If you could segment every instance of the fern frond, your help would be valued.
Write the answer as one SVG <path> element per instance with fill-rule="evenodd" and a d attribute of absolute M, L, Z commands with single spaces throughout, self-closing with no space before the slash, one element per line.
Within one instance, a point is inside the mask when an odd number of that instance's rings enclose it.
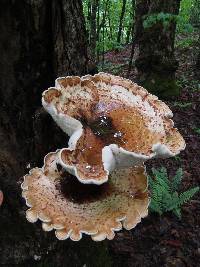
<path fill-rule="evenodd" d="M 152 188 L 154 183 L 153 178 L 152 180 L 151 176 L 148 175 L 147 177 L 149 186 L 151 187 L 149 188 Z"/>
<path fill-rule="evenodd" d="M 179 198 L 179 196 L 177 192 L 174 192 L 171 194 L 171 198 L 169 199 L 170 198 L 166 199 L 165 197 L 165 207 L 166 211 L 170 211 L 174 210 L 178 208 Z"/>
<path fill-rule="evenodd" d="M 179 168 L 176 172 L 176 174 L 173 179 L 172 182 L 171 187 L 173 191 L 177 191 L 178 190 L 178 186 L 179 186 L 182 180 L 183 175 L 183 171 L 182 168 Z"/>
<path fill-rule="evenodd" d="M 181 209 L 179 208 L 175 208 L 177 209 L 172 210 L 173 213 L 180 219 L 181 219 Z"/>
<path fill-rule="evenodd" d="M 153 168 L 152 169 L 152 173 L 153 173 L 155 177 L 155 181 L 154 182 L 161 185 L 161 186 L 165 188 L 165 190 L 169 192 L 171 191 L 170 186 L 170 182 L 167 176 L 167 173 L 166 168 L 162 167 L 161 169 L 157 170 Z"/>
<path fill-rule="evenodd" d="M 167 174 L 166 168 L 162 168 L 158 170 L 156 169 L 152 169 L 152 174 L 153 172 L 154 178 L 148 176 L 149 183 L 151 192 L 151 198 L 150 209 L 151 211 L 159 213 L 161 216 L 165 211 L 170 211 L 174 213 L 178 218 L 181 218 L 181 206 L 192 198 L 195 193 L 199 191 L 199 187 L 196 187 L 188 190 L 182 193 L 178 194 L 177 190 L 182 180 L 183 172 L 181 168 L 178 169 L 174 178 L 170 181 Z"/>
<path fill-rule="evenodd" d="M 169 203 L 168 210 L 169 211 L 171 210 L 172 212 L 175 208 L 176 209 L 180 207 L 185 203 L 189 201 L 193 196 L 195 193 L 199 191 L 199 187 L 194 187 L 196 188 L 192 188 L 182 193 L 178 196 L 178 194 L 177 194 L 176 198 L 174 194 L 173 199 L 171 203 Z"/>
<path fill-rule="evenodd" d="M 159 213 L 161 216 L 162 212 L 162 206 L 161 202 L 162 198 L 162 193 L 159 193 L 163 190 L 159 190 L 161 189 L 157 187 L 159 186 L 156 182 L 156 180 L 154 180 L 150 177 L 152 176 L 148 176 L 148 180 L 151 192 L 151 196 L 150 209 L 155 212 Z"/>
<path fill-rule="evenodd" d="M 163 196 L 163 190 L 164 190 L 160 185 L 155 183 L 152 188 L 152 198 L 160 205 L 161 205 Z"/>
<path fill-rule="evenodd" d="M 159 204 L 161 203 L 159 203 L 152 198 L 151 197 L 150 208 L 151 211 L 159 213 L 159 215 L 162 215 L 163 213 L 162 206 Z"/>
<path fill-rule="evenodd" d="M 171 189 L 168 183 L 164 180 L 160 178 L 160 179 L 157 180 L 157 184 L 158 184 L 163 188 L 165 189 L 163 190 L 169 193 L 170 193 Z"/>
<path fill-rule="evenodd" d="M 156 178 L 156 179 L 160 180 L 164 180 L 166 183 L 167 184 L 169 185 L 170 184 L 170 180 L 169 182 L 167 171 L 165 167 L 161 167 L 161 168 L 157 170 L 158 169 L 152 168 L 152 172 L 153 174 Z"/>
<path fill-rule="evenodd" d="M 189 201 L 194 195 L 196 193 L 199 191 L 199 187 L 195 187 L 193 188 L 192 188 L 182 193 L 180 193 L 179 200 L 177 204 L 179 206 L 180 206 Z"/>

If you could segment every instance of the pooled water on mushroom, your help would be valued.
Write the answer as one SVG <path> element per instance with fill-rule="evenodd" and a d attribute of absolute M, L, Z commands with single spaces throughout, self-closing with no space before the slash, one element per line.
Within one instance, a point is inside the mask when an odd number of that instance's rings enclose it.
<path fill-rule="evenodd" d="M 152 157 L 164 157 L 173 156 L 179 153 L 185 146 L 184 140 L 179 133 L 173 126 L 172 118 L 172 113 L 168 107 L 154 96 L 150 94 L 143 88 L 123 78 L 103 73 L 100 73 L 93 76 L 88 75 L 83 77 L 64 77 L 56 79 L 56 87 L 49 89 L 43 93 L 43 107 L 50 113 L 52 117 L 65 133 L 71 136 L 69 143 L 69 147 L 62 149 L 60 156 L 62 166 L 74 175 L 83 183 L 91 183 L 100 184 L 106 182 L 111 171 L 116 168 L 122 168 L 140 165 Z"/>

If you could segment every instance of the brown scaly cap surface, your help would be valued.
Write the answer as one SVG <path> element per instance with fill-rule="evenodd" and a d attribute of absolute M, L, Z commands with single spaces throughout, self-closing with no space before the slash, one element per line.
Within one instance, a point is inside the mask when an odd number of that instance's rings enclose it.
<path fill-rule="evenodd" d="M 114 231 L 120 230 L 123 224 L 125 229 L 131 229 L 135 227 L 147 213 L 149 202 L 147 190 L 147 178 L 142 167 L 133 168 L 111 173 L 109 182 L 99 186 L 95 185 L 88 185 L 82 184 L 70 174 L 63 170 L 59 164 L 58 154 L 58 152 L 48 154 L 45 159 L 44 167 L 42 169 L 36 168 L 32 169 L 29 174 L 24 177 L 24 182 L 22 183 L 23 195 L 29 208 L 26 213 L 27 219 L 31 222 L 35 222 L 39 219 L 43 222 L 42 226 L 45 231 L 49 231 L 55 229 L 56 237 L 61 240 L 69 238 L 75 241 L 82 239 L 82 233 L 90 234 L 93 240 L 100 241 L 106 238 L 113 239 L 115 235 Z"/>

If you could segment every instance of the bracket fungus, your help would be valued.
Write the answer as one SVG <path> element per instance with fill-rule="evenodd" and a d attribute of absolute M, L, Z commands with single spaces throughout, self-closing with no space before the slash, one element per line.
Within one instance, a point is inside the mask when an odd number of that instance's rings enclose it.
<path fill-rule="evenodd" d="M 147 180 L 143 167 L 138 167 L 131 169 L 121 170 L 117 172 L 113 172 L 110 176 L 109 182 L 102 185 L 86 185 L 81 183 L 59 165 L 59 151 L 48 154 L 45 158 L 43 168 L 33 168 L 30 173 L 24 177 L 24 181 L 22 184 L 23 196 L 26 200 L 26 205 L 31 208 L 27 210 L 26 215 L 29 222 L 36 222 L 38 218 L 42 221 L 43 230 L 48 231 L 55 229 L 57 238 L 63 240 L 69 237 L 76 242 L 81 239 L 83 233 L 90 235 L 93 240 L 98 241 L 102 240 L 106 238 L 113 239 L 115 234 L 114 231 L 118 231 L 122 229 L 122 224 L 125 229 L 132 229 L 141 219 L 147 215 L 147 211 L 149 200 L 147 190 Z"/>
<path fill-rule="evenodd" d="M 56 237 L 61 240 L 69 238 L 75 241 L 80 240 L 83 232 L 91 236 L 92 240 L 99 241 L 106 238 L 110 240 L 114 238 L 115 232 L 124 228 L 128 230 L 134 228 L 148 212 L 149 199 L 147 187 L 147 177 L 145 173 L 144 162 L 154 157 L 167 157 L 176 155 L 185 148 L 185 141 L 173 124 L 171 118 L 173 114 L 167 105 L 138 85 L 126 79 L 108 74 L 100 73 L 93 76 L 88 75 L 81 77 L 74 76 L 57 78 L 54 86 L 43 92 L 42 103 L 45 109 L 65 133 L 70 136 L 68 147 L 50 153 L 45 156 L 43 168 L 33 168 L 25 177 L 21 186 L 26 203 L 29 208 L 25 214 L 29 222 L 36 222 L 39 218 L 42 222 L 43 230 L 48 231 L 55 229 Z"/>
<path fill-rule="evenodd" d="M 156 97 L 148 93 L 145 89 L 126 79 L 108 74 L 100 73 L 93 76 L 88 75 L 80 78 L 75 76 L 58 78 L 55 83 L 55 87 L 51 88 L 44 92 L 42 100 L 43 106 L 65 133 L 70 136 L 68 148 L 63 148 L 60 153 L 61 165 L 72 174 L 76 176 L 79 181 L 83 183 L 87 183 L 102 184 L 108 180 L 109 173 L 115 169 L 141 165 L 145 161 L 154 157 L 167 157 L 176 155 L 185 148 L 185 143 L 182 137 L 175 127 L 173 129 L 172 113 L 168 106 Z"/>

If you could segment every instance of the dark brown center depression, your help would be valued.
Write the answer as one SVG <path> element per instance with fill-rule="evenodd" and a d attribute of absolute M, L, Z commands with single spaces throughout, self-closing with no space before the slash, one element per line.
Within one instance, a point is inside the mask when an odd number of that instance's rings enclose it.
<path fill-rule="evenodd" d="M 101 185 L 89 184 L 84 184 L 79 182 L 76 177 L 63 170 L 62 175 L 61 173 L 61 178 L 58 182 L 56 188 L 60 191 L 64 198 L 68 199 L 69 201 L 74 202 L 81 204 L 82 203 L 86 203 L 96 201 L 101 199 L 105 199 L 108 195 L 112 194 L 114 187 L 110 182 L 105 183 Z M 62 168 L 59 164 L 59 169 Z"/>

